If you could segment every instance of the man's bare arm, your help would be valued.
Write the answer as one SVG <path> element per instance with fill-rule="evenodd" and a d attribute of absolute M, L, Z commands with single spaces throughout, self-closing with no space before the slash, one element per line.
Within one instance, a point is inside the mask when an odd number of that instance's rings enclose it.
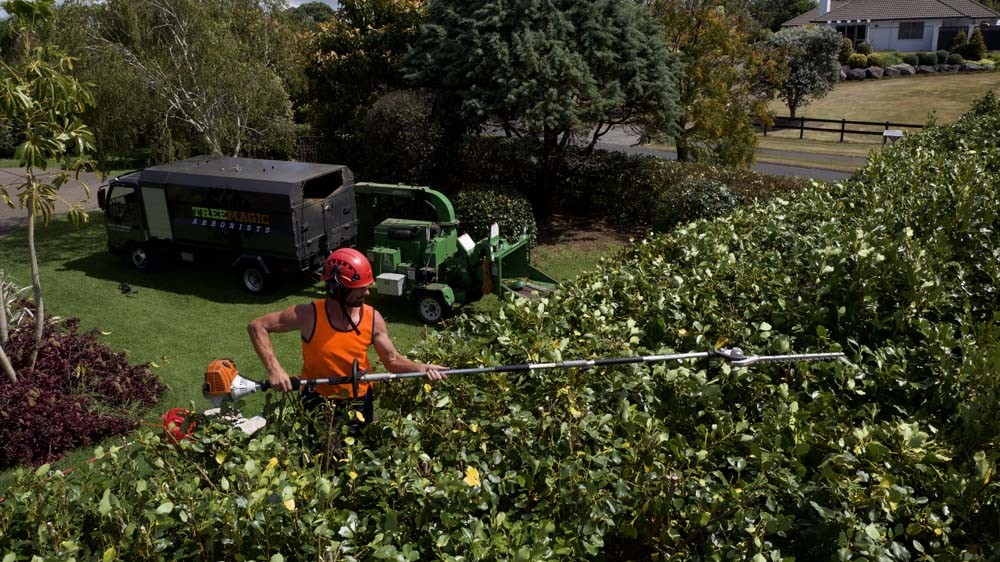
<path fill-rule="evenodd" d="M 439 371 L 448 369 L 439 365 L 421 363 L 410 360 L 398 352 L 388 335 L 386 325 L 381 314 L 376 310 L 374 315 L 373 338 L 373 346 L 381 361 L 389 371 L 395 373 L 424 371 L 428 380 L 435 381 L 448 377 Z"/>
<path fill-rule="evenodd" d="M 311 305 L 293 305 L 283 310 L 266 314 L 250 322 L 247 329 L 253 348 L 267 370 L 269 382 L 272 388 L 285 392 L 291 390 L 290 377 L 280 364 L 274 352 L 270 334 L 301 330 L 304 321 L 308 320 L 309 315 L 306 309 Z"/>

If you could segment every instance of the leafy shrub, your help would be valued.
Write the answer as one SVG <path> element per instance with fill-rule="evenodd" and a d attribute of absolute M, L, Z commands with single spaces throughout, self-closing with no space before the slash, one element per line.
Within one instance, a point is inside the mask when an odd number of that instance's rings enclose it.
<path fill-rule="evenodd" d="M 498 224 L 501 234 L 509 239 L 515 239 L 523 233 L 528 234 L 532 247 L 537 243 L 537 227 L 530 203 L 520 192 L 507 188 L 480 187 L 464 190 L 454 199 L 456 215 L 461 225 L 461 230 L 470 234 L 475 241 L 488 236 L 489 226 L 494 222 Z"/>
<path fill-rule="evenodd" d="M 882 58 L 878 53 L 874 53 L 867 55 L 866 62 L 867 66 L 872 67 L 878 67 L 882 66 Z"/>
<path fill-rule="evenodd" d="M 848 65 L 853 69 L 860 68 L 864 68 L 868 66 L 868 59 L 866 55 L 859 53 L 855 53 L 849 56 Z"/>
<path fill-rule="evenodd" d="M 886 67 L 897 65 L 903 62 L 903 57 L 897 50 L 892 50 L 890 51 L 882 51 L 872 54 L 876 54 L 880 57 L 881 66 Z"/>
<path fill-rule="evenodd" d="M 931 66 L 938 64 L 938 58 L 936 52 L 921 52 L 917 54 L 920 65 Z"/>
<path fill-rule="evenodd" d="M 952 65 L 959 65 L 964 62 L 964 58 L 959 53 L 955 53 L 947 56 L 947 64 Z"/>
<path fill-rule="evenodd" d="M 0 468 L 48 462 L 59 458 L 68 450 L 92 444 L 108 436 L 125 434 L 139 424 L 137 411 L 155 404 L 166 387 L 151 374 L 147 365 L 131 366 L 124 355 L 113 351 L 97 340 L 96 332 L 79 333 L 77 319 L 46 323 L 35 369 L 28 371 L 28 358 L 34 345 L 33 323 L 30 315 L 3 346 L 20 378 L 15 385 L 4 379 L 0 384 Z"/>
<path fill-rule="evenodd" d="M 850 55 L 854 53 L 853 44 L 852 40 L 848 38 L 844 37 L 842 40 L 840 50 L 838 54 L 838 60 L 841 65 L 847 65 Z"/>
<path fill-rule="evenodd" d="M 953 42 L 951 50 L 952 53 L 960 53 L 963 47 L 967 44 L 968 40 L 967 34 L 964 30 L 960 30 L 953 39 Z"/>
<path fill-rule="evenodd" d="M 980 27 L 975 27 L 972 34 L 969 38 L 968 42 L 959 52 L 965 59 L 978 61 L 982 59 L 987 51 L 985 41 Z"/>
<path fill-rule="evenodd" d="M 936 53 L 938 64 L 944 64 L 947 60 L 949 53 L 947 50 L 939 49 Z"/>
<path fill-rule="evenodd" d="M 855 50 L 856 52 L 864 55 L 868 55 L 873 53 L 873 48 L 871 44 L 867 41 L 861 41 L 857 46 Z"/>
<path fill-rule="evenodd" d="M 434 118 L 433 109 L 433 96 L 428 93 L 406 90 L 391 92 L 383 96 L 369 109 L 364 119 L 365 176 L 375 181 L 424 184 L 428 183 L 443 137 L 443 130 Z"/>
<path fill-rule="evenodd" d="M 660 193 L 675 193 L 677 185 L 687 180 L 715 180 L 725 185 L 730 192 L 747 201 L 759 201 L 792 194 L 808 186 L 810 181 L 786 176 L 774 176 L 743 169 L 694 163 L 668 161 L 645 155 L 629 155 L 618 152 L 596 151 L 591 157 L 577 166 L 572 174 L 564 180 L 564 207 L 574 213 L 583 216 L 598 216 L 609 219 L 613 224 L 646 227 L 654 224 Z"/>
<path fill-rule="evenodd" d="M 902 56 L 902 60 L 904 63 L 912 66 L 916 66 L 920 64 L 919 58 L 917 54 L 912 53 L 908 53 Z"/>
<path fill-rule="evenodd" d="M 742 204 L 741 199 L 733 194 L 720 181 L 694 178 L 682 181 L 670 190 L 660 191 L 652 226 L 656 231 L 669 231 L 681 224 L 685 224 L 698 219 L 707 219 L 727 214 Z"/>

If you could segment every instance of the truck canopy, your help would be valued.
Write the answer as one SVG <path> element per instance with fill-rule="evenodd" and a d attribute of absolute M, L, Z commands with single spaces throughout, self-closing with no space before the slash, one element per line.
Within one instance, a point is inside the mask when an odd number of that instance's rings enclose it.
<path fill-rule="evenodd" d="M 311 199 L 324 199 L 342 186 L 353 185 L 353 175 L 348 166 L 245 158 L 200 156 L 143 169 L 139 174 L 140 185 L 155 186 L 180 185 L 190 188 L 219 189 L 234 189 L 239 191 L 289 196 L 293 204 L 301 202 L 300 198 Z"/>

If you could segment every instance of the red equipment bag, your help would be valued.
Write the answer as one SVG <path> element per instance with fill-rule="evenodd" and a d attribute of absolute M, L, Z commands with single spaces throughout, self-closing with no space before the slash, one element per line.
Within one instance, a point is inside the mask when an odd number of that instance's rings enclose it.
<path fill-rule="evenodd" d="M 182 440 L 193 435 L 195 429 L 197 424 L 193 421 L 188 421 L 188 417 L 193 413 L 185 409 L 177 407 L 170 410 L 162 416 L 164 432 L 169 443 L 176 445 Z"/>

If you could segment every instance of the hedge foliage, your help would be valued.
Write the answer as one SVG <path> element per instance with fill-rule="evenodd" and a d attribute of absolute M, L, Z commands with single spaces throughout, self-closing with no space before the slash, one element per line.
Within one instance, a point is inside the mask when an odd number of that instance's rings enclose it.
<path fill-rule="evenodd" d="M 23 471 L 0 511 L 4 551 L 46 560 L 106 558 L 157 560 L 211 559 L 468 560 L 986 560 L 1000 548 L 1000 486 L 994 477 L 1000 450 L 1000 211 L 1000 155 L 993 138 L 1000 123 L 1000 104 L 990 95 L 958 123 L 928 128 L 875 155 L 850 181 L 739 209 L 715 221 L 698 221 L 633 246 L 546 300 L 507 300 L 496 315 L 459 317 L 448 331 L 432 332 L 418 351 L 420 358 L 456 366 L 703 350 L 727 342 L 753 354 L 845 350 L 848 362 L 765 364 L 740 369 L 709 361 L 453 378 L 442 384 L 402 383 L 381 391 L 379 419 L 358 443 L 347 439 L 340 461 L 324 473 L 309 457 L 310 444 L 295 410 L 268 411 L 272 422 L 252 439 L 212 423 L 178 448 L 167 447 L 156 434 L 143 433 L 127 448 L 98 452 L 99 460 L 70 474 Z"/>
<path fill-rule="evenodd" d="M 774 197 L 789 196 L 809 187 L 810 181 L 800 178 L 773 176 L 739 168 L 730 168 L 704 164 L 668 161 L 646 155 L 628 155 L 617 152 L 596 152 L 592 158 L 580 163 L 573 174 L 563 181 L 563 205 L 577 214 L 605 217 L 615 224 L 650 227 L 660 221 L 658 201 L 678 195 L 678 185 L 688 181 L 712 180 L 721 183 L 733 195 L 744 201 L 763 201 Z M 702 217 L 695 214 L 683 222 Z"/>
<path fill-rule="evenodd" d="M 455 211 L 463 232 L 468 232 L 475 241 L 487 237 L 491 223 L 498 223 L 501 235 L 511 240 L 515 240 L 524 233 L 529 237 L 531 247 L 537 243 L 538 231 L 531 205 L 521 193 L 508 188 L 484 188 L 462 190 L 454 200 Z"/>

